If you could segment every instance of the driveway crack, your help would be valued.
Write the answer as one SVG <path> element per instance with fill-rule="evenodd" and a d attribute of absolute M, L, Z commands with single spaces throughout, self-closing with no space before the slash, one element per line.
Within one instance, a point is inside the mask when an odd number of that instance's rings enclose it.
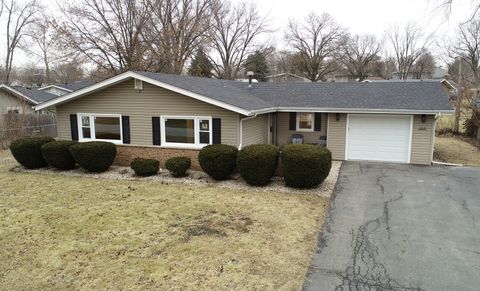
<path fill-rule="evenodd" d="M 352 235 L 351 246 L 353 251 L 351 258 L 351 265 L 346 268 L 344 272 L 336 274 L 341 280 L 341 284 L 336 286 L 336 290 L 369 290 L 373 289 L 378 290 L 423 290 L 419 287 L 405 285 L 391 278 L 387 269 L 383 263 L 378 261 L 379 250 L 377 246 L 370 240 L 369 235 L 380 230 L 383 222 L 389 239 L 390 239 L 390 212 L 389 208 L 390 204 L 403 198 L 403 192 L 398 192 L 399 196 L 384 201 L 382 215 L 374 219 L 370 220 L 359 226 L 356 232 L 352 229 Z M 385 187 L 381 180 L 387 177 L 382 170 L 381 173 L 376 179 L 376 184 L 379 188 L 382 195 L 386 195 Z"/>

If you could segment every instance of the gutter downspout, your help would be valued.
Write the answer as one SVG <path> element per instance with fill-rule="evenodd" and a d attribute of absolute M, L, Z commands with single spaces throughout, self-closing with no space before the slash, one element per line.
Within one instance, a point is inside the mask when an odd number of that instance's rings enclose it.
<path fill-rule="evenodd" d="M 257 118 L 257 113 L 256 113 L 252 116 L 251 116 L 244 118 L 240 120 L 240 141 L 238 149 L 241 150 L 243 145 L 243 121 L 255 118 L 256 116 Z"/>

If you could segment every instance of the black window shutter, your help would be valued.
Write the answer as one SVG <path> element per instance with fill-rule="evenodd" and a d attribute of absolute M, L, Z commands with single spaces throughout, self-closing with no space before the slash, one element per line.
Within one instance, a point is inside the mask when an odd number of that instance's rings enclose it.
<path fill-rule="evenodd" d="M 221 144 L 221 119 L 219 118 L 213 118 L 212 121 L 212 126 L 213 134 L 212 132 L 213 139 L 212 143 L 215 144 Z"/>
<path fill-rule="evenodd" d="M 322 114 L 320 113 L 315 113 L 314 116 L 314 131 L 321 131 L 321 118 Z"/>
<path fill-rule="evenodd" d="M 79 140 L 78 131 L 78 127 L 77 114 L 70 114 L 70 120 L 71 134 L 71 138 L 72 140 L 77 141 Z"/>
<path fill-rule="evenodd" d="M 126 144 L 130 144 L 130 129 L 129 116 L 123 116 L 122 114 L 122 129 L 123 143 Z"/>
<path fill-rule="evenodd" d="M 289 130 L 296 130 L 296 112 L 290 112 L 289 121 Z"/>
<path fill-rule="evenodd" d="M 153 145 L 160 145 L 160 117 L 152 117 L 152 129 Z"/>

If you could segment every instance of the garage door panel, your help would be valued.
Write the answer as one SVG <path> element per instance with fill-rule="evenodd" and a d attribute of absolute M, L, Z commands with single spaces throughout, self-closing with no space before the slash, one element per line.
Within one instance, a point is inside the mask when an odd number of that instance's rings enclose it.
<path fill-rule="evenodd" d="M 409 147 L 411 131 L 411 116 L 357 115 L 349 115 L 347 149 L 347 159 L 384 161 L 401 162 L 408 162 L 409 158 Z"/>

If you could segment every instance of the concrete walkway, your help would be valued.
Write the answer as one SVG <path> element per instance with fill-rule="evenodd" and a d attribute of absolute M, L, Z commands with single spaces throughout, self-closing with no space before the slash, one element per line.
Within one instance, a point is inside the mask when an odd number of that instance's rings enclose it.
<path fill-rule="evenodd" d="M 332 208 L 318 242 L 318 249 L 315 254 L 304 285 L 305 290 L 480 290 L 480 168 L 430 167 L 394 164 L 359 162 L 345 162 L 342 167 L 332 203 Z"/>

